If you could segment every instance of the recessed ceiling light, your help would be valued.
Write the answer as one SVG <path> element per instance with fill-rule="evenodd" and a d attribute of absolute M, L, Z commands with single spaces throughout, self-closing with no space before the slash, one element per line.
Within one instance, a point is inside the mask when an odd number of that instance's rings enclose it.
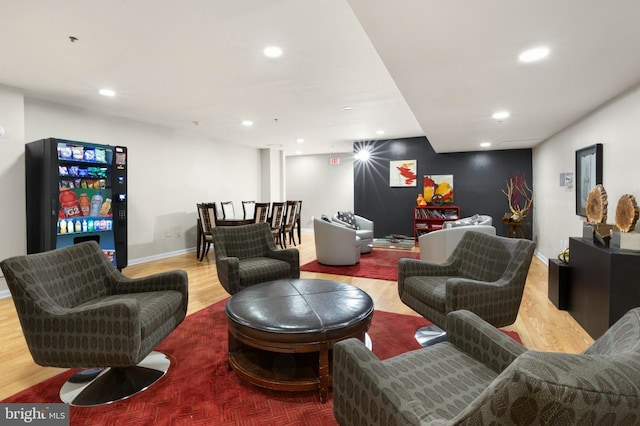
<path fill-rule="evenodd" d="M 508 118 L 510 115 L 511 114 L 507 111 L 500 111 L 493 114 L 492 117 L 497 120 L 502 120 Z"/>
<path fill-rule="evenodd" d="M 253 121 L 249 120 L 243 120 L 242 123 L 243 126 L 248 127 L 252 126 L 253 125 Z"/>
<path fill-rule="evenodd" d="M 114 97 L 116 94 L 115 90 L 103 88 L 105 89 L 99 89 L 99 94 L 103 96 L 110 97 Z"/>
<path fill-rule="evenodd" d="M 300 144 L 303 143 L 304 143 L 304 139 L 303 138 L 300 138 L 296 139 L 296 142 Z"/>
<path fill-rule="evenodd" d="M 345 111 L 349 111 L 353 110 L 353 106 L 344 106 L 341 108 Z"/>
<path fill-rule="evenodd" d="M 378 129 L 380 130 L 376 130 L 376 134 L 380 135 L 384 134 L 384 130 Z"/>
<path fill-rule="evenodd" d="M 490 147 L 491 145 L 491 143 L 489 142 L 484 142 L 480 143 L 480 146 L 484 148 Z"/>
<path fill-rule="evenodd" d="M 283 52 L 282 49 L 276 46 L 267 46 L 263 51 L 264 55 L 271 58 L 276 58 L 282 56 Z"/>
<path fill-rule="evenodd" d="M 519 60 L 526 63 L 530 62 L 534 62 L 542 59 L 548 56 L 549 52 L 549 49 L 545 47 L 538 47 L 522 52 L 519 56 Z"/>

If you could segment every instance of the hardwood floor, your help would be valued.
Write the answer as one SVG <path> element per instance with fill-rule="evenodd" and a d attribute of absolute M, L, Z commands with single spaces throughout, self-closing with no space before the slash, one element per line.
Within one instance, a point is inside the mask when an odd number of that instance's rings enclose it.
<path fill-rule="evenodd" d="M 516 323 L 506 328 L 518 332 L 525 346 L 530 349 L 571 353 L 578 353 L 594 341 L 575 321 L 567 312 L 558 310 L 547 298 L 547 266 L 534 257 L 529 273 L 522 303 Z M 0 400 L 61 372 L 63 369 L 39 366 L 34 363 L 26 346 L 12 300 L 8 298 L 0 300 L 0 318 L 4 335 L 0 351 Z M 189 276 L 189 315 L 229 296 L 217 280 L 214 256 L 211 250 L 203 262 L 199 262 L 193 252 L 161 260 L 129 266 L 124 271 L 125 275 L 132 277 L 139 277 L 162 271 L 177 269 L 186 270 Z M 418 315 L 399 300 L 396 282 L 335 275 L 302 272 L 301 277 L 330 279 L 355 285 L 370 294 L 374 300 L 376 309 L 403 314 Z M 302 242 L 299 246 L 301 265 L 315 259 L 315 249 L 312 232 L 302 232 Z"/>

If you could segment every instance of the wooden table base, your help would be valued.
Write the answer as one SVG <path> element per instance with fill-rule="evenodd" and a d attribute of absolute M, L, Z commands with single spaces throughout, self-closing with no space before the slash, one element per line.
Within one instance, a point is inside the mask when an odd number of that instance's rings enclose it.
<path fill-rule="evenodd" d="M 274 344 L 268 341 L 259 341 L 239 333 L 235 326 L 230 324 L 229 337 L 229 359 L 230 365 L 240 379 L 264 388 L 281 391 L 309 391 L 318 389 L 321 402 L 326 402 L 332 382 L 332 360 L 331 352 L 334 344 L 338 341 L 353 337 L 365 341 L 365 334 L 370 325 L 370 321 L 363 321 L 359 329 L 339 339 L 323 342 Z"/>

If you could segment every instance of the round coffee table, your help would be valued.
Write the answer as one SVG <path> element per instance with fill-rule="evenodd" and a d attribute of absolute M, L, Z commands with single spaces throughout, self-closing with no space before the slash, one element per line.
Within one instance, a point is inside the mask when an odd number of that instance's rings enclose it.
<path fill-rule="evenodd" d="M 351 285 L 327 280 L 311 279 L 284 279 L 259 284 L 245 289 L 232 296 L 226 304 L 229 335 L 229 357 L 230 365 L 241 379 L 265 388 L 286 391 L 305 391 L 318 389 L 321 402 L 325 402 L 332 382 L 330 352 L 336 342 L 353 337 L 364 341 L 366 332 L 370 326 L 374 310 L 372 298 L 363 291 Z"/>

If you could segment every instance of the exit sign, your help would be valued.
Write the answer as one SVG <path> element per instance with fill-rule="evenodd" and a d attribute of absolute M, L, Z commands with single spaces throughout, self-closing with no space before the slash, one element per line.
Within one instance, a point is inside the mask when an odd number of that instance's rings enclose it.
<path fill-rule="evenodd" d="M 330 164 L 332 165 L 336 165 L 340 164 L 340 157 L 330 157 Z"/>

